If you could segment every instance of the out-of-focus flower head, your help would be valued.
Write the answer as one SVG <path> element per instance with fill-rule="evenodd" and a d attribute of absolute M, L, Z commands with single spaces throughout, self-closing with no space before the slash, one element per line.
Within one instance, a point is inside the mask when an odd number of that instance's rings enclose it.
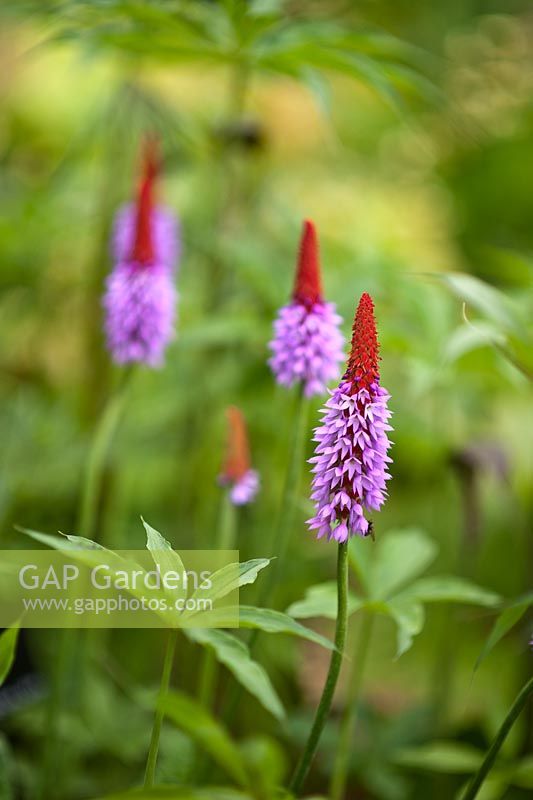
<path fill-rule="evenodd" d="M 391 413 L 388 409 L 389 394 L 379 384 L 378 345 L 373 300 L 365 292 L 361 297 L 354 319 L 351 349 L 346 371 L 337 389 L 333 391 L 323 410 L 323 419 L 315 431 L 316 450 L 312 459 L 313 467 L 312 498 L 315 503 L 315 515 L 308 522 L 311 529 L 316 529 L 318 538 L 325 536 L 343 543 L 353 534 L 368 536 L 373 530 L 367 516 L 370 512 L 379 509 L 386 499 L 386 483 L 390 478 L 388 471 L 390 443 L 387 432 L 393 429 L 388 423 Z"/>
<path fill-rule="evenodd" d="M 103 303 L 105 311 L 105 327 L 108 347 L 115 362 L 119 364 L 138 362 L 154 367 L 162 365 L 166 347 L 174 336 L 177 296 L 174 280 L 174 272 L 179 253 L 178 227 L 173 214 L 167 209 L 155 203 L 155 184 L 159 167 L 156 144 L 152 138 L 143 143 L 142 174 L 135 202 L 120 209 L 115 220 L 112 241 L 112 253 L 115 264 L 107 280 Z"/>
<path fill-rule="evenodd" d="M 269 362 L 278 384 L 288 387 L 300 382 L 306 396 L 325 393 L 329 381 L 338 379 L 343 356 L 344 340 L 339 327 L 342 321 L 336 312 L 335 305 L 324 301 L 321 282 L 317 236 L 313 223 L 308 220 L 304 222 L 298 257 L 295 284 L 291 302 L 281 308 L 274 324 L 274 337 L 270 344 L 272 355 Z"/>
<path fill-rule="evenodd" d="M 246 505 L 254 500 L 259 487 L 259 480 L 258 473 L 251 468 L 250 452 L 245 419 L 239 408 L 232 406 L 227 409 L 228 429 L 228 436 L 225 460 L 219 478 L 220 485 L 229 487 L 230 499 L 234 505 Z"/>

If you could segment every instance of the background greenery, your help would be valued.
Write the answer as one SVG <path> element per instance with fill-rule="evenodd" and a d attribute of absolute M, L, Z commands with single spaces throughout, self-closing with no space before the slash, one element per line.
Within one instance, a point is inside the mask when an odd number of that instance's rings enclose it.
<path fill-rule="evenodd" d="M 210 546 L 220 501 L 217 479 L 224 442 L 224 408 L 232 402 L 243 408 L 249 422 L 253 459 L 263 481 L 259 500 L 240 515 L 239 543 L 243 557 L 267 556 L 272 515 L 279 502 L 295 397 L 276 388 L 266 363 L 272 320 L 290 292 L 301 219 L 309 216 L 319 226 L 326 296 L 338 304 L 348 334 L 355 303 L 364 289 L 375 298 L 382 351 L 382 379 L 391 393 L 395 430 L 390 501 L 374 522 L 378 541 L 391 529 L 421 528 L 440 549 L 429 573 L 455 573 L 510 599 L 532 589 L 531 377 L 533 120 L 533 21 L 529 2 L 454 0 L 445 4 L 422 0 L 199 2 L 4 2 L 2 7 L 0 90 L 0 507 L 2 548 L 26 546 L 13 526 L 75 532 L 82 471 L 95 422 L 117 379 L 102 345 L 100 303 L 112 214 L 135 185 L 139 140 L 148 129 L 160 135 L 165 161 L 162 197 L 180 215 L 183 247 L 178 335 L 162 371 L 138 371 L 109 460 L 99 517 L 99 537 L 111 546 L 144 547 L 141 513 L 179 549 Z M 393 622 L 378 618 L 362 699 L 348 798 L 453 798 L 496 728 L 519 686 L 531 672 L 530 619 L 526 616 L 473 674 L 474 665 L 494 621 L 494 612 L 470 606 L 428 608 L 426 628 L 398 661 Z M 140 782 L 151 720 L 135 692 L 158 681 L 162 643 L 158 632 L 113 632 L 83 711 L 63 721 L 83 755 L 68 769 L 69 798 L 90 798 Z M 289 711 L 282 726 L 247 695 L 230 726 L 266 797 L 292 763 L 304 739 L 328 657 L 312 644 L 262 637 L 257 653 Z M 54 652 L 53 637 L 29 632 L 22 639 L 14 674 L 0 696 L 3 736 L 0 763 L 0 797 L 33 798 L 37 780 L 36 757 L 47 735 L 42 701 Z M 309 510 L 307 478 L 276 607 L 285 608 L 334 573 L 335 547 L 314 541 L 303 525 Z M 518 724 L 506 748 L 507 771 L 489 785 L 485 798 L 524 799 L 533 785 L 533 764 L 524 758 L 533 743 L 532 712 Z M 164 735 L 160 779 L 180 783 L 193 782 L 199 757 L 190 737 L 169 725 Z M 335 745 L 342 689 L 308 788 L 323 793 Z M 195 644 L 182 644 L 174 681 L 181 689 L 194 690 L 198 654 Z M 218 701 L 223 706 L 231 684 L 222 678 Z M 329 622 L 316 627 L 330 635 Z"/>

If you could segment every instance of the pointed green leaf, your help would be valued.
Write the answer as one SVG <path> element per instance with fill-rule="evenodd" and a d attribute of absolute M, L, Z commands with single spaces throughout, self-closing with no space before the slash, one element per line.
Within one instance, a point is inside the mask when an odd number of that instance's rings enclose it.
<path fill-rule="evenodd" d="M 324 617 L 330 619 L 336 619 L 337 613 L 337 586 L 336 582 L 332 581 L 310 587 L 306 592 L 303 599 L 292 604 L 287 610 L 287 614 L 293 617 L 298 618 Z M 348 597 L 348 614 L 352 614 L 363 606 L 365 601 L 361 598 L 349 592 Z"/>
<path fill-rule="evenodd" d="M 185 575 L 185 568 L 182 561 L 177 552 L 175 552 L 170 544 L 157 530 L 153 528 L 141 517 L 147 536 L 147 548 L 150 552 L 156 565 L 160 568 L 162 574 L 169 572 L 175 572 L 181 575 Z M 181 599 L 187 597 L 187 590 L 186 585 L 180 584 L 179 587 L 171 592 L 174 599 Z"/>
<path fill-rule="evenodd" d="M 239 606 L 239 627 L 258 629 L 268 633 L 283 633 L 293 635 L 313 642 L 331 650 L 335 648 L 334 643 L 310 629 L 297 622 L 289 615 L 272 609 L 265 609 L 248 606 Z"/>
<path fill-rule="evenodd" d="M 250 657 L 248 647 L 233 635 L 218 629 L 190 628 L 192 629 L 184 629 L 184 634 L 192 641 L 212 649 L 216 658 L 230 670 L 239 683 L 251 694 L 271 713 L 279 720 L 286 716 L 281 702 L 264 668 Z"/>
<path fill-rule="evenodd" d="M 411 647 L 414 637 L 420 633 L 423 628 L 425 617 L 424 609 L 421 603 L 407 599 L 403 600 L 399 599 L 393 599 L 384 604 L 387 608 L 387 612 L 395 621 L 397 625 L 397 647 L 396 658 L 398 658 L 406 652 Z"/>
<path fill-rule="evenodd" d="M 483 752 L 469 745 L 443 741 L 436 741 L 424 746 L 416 748 L 407 748 L 400 751 L 394 757 L 395 762 L 406 766 L 441 773 L 460 774 L 473 772 L 479 768 L 483 758 Z"/>
<path fill-rule="evenodd" d="M 498 643 L 518 622 L 533 603 L 533 592 L 507 608 L 497 617 L 491 632 L 477 660 L 475 668 L 476 670 L 484 660 Z"/>
<path fill-rule="evenodd" d="M 505 294 L 476 277 L 471 275 L 460 273 L 445 273 L 436 275 L 456 296 L 502 327 L 507 330 L 517 329 L 517 317 L 513 310 L 512 302 Z"/>
<path fill-rule="evenodd" d="M 201 596 L 202 599 L 209 599 L 214 601 L 223 597 L 244 585 L 251 584 L 256 580 L 258 573 L 268 565 L 271 559 L 267 559 L 263 558 L 250 560 L 242 563 L 226 565 L 211 575 L 211 588 L 208 590 L 197 590 L 191 597 Z M 188 612 L 184 612 L 184 617 L 188 616 Z"/>
<path fill-rule="evenodd" d="M 80 537 L 69 535 L 54 536 L 24 528 L 18 528 L 21 532 L 29 536 L 33 539 L 54 549 L 59 550 L 66 550 L 71 551 L 75 550 L 100 549 L 106 549 L 94 541 Z"/>
<path fill-rule="evenodd" d="M 397 597 L 410 597 L 424 603 L 441 602 L 452 602 L 492 607 L 501 602 L 500 596 L 493 592 L 478 586 L 464 579 L 453 576 L 434 576 L 420 579 L 412 584 Z"/>
<path fill-rule="evenodd" d="M 437 548 L 434 542 L 423 532 L 417 529 L 406 529 L 387 533 L 377 544 L 375 557 L 371 567 L 371 573 L 369 590 L 371 598 L 382 599 L 388 597 L 400 587 L 424 571 L 437 555 Z"/>

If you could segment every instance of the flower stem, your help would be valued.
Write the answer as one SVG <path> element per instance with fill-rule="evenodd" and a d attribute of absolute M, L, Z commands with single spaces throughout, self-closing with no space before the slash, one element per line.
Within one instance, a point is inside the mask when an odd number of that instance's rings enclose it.
<path fill-rule="evenodd" d="M 110 399 L 103 411 L 98 423 L 89 454 L 86 469 L 77 529 L 79 535 L 86 538 L 93 538 L 95 534 L 96 522 L 98 514 L 98 508 L 101 497 L 104 469 L 111 441 L 121 416 L 126 394 L 130 381 L 131 371 L 126 371 L 123 376 L 122 382 L 117 391 Z"/>
<path fill-rule="evenodd" d="M 41 788 L 41 797 L 47 800 L 61 795 L 62 774 L 57 765 L 61 737 L 59 719 L 62 711 L 69 704 L 75 688 L 84 684 L 80 677 L 84 673 L 87 645 L 87 631 L 65 629 L 60 631 L 51 680 L 51 687 L 46 711 L 47 727 L 47 737 L 43 759 L 43 768 Z M 77 532 L 81 536 L 87 538 L 94 536 L 101 497 L 105 464 L 112 438 L 120 419 L 130 374 L 129 370 L 124 375 L 121 385 L 104 409 L 98 423 L 88 455 L 80 503 Z M 67 763 L 64 756 L 63 763 Z"/>
<path fill-rule="evenodd" d="M 348 566 L 348 549 L 347 542 L 339 544 L 337 566 L 337 616 L 335 636 L 335 648 L 332 652 L 329 670 L 322 694 L 304 752 L 296 769 L 289 788 L 290 792 L 296 796 L 300 793 L 318 746 L 320 738 L 330 710 L 341 667 L 346 636 L 347 622 Z"/>
<path fill-rule="evenodd" d="M 474 800 L 478 793 L 484 781 L 491 769 L 502 746 L 514 723 L 525 706 L 528 699 L 533 692 L 533 676 L 524 686 L 516 698 L 491 745 L 477 773 L 471 781 L 462 797 L 462 800 Z"/>
<path fill-rule="evenodd" d="M 289 449 L 289 460 L 279 509 L 272 539 L 271 554 L 277 558 L 270 566 L 263 584 L 263 590 L 259 597 L 258 607 L 264 607 L 270 600 L 275 584 L 279 582 L 288 548 L 290 536 L 294 525 L 303 469 L 303 461 L 309 413 L 309 401 L 305 396 L 301 386 L 292 430 L 293 434 Z"/>
<path fill-rule="evenodd" d="M 178 629 L 171 629 L 168 636 L 157 702 L 145 771 L 144 788 L 151 788 L 154 784 L 156 767 L 159 748 L 161 729 L 165 713 L 163 706 L 163 701 L 168 692 L 176 647 L 178 633 Z"/>
<path fill-rule="evenodd" d="M 216 542 L 215 547 L 219 550 L 230 550 L 234 548 L 236 537 L 236 518 L 235 507 L 230 498 L 229 491 L 225 491 L 222 501 Z M 199 684 L 198 695 L 200 702 L 209 711 L 213 703 L 217 675 L 217 663 L 214 654 L 211 649 L 207 649 L 204 656 Z"/>
<path fill-rule="evenodd" d="M 332 800 L 343 800 L 347 780 L 354 724 L 357 714 L 357 705 L 361 690 L 373 627 L 374 617 L 373 613 L 364 613 L 353 657 L 350 675 L 348 681 L 344 713 L 341 722 L 338 746 L 334 763 L 329 795 Z"/>

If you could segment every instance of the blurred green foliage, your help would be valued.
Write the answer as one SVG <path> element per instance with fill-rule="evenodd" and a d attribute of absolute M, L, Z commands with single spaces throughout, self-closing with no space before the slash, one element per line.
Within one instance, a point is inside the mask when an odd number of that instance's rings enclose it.
<path fill-rule="evenodd" d="M 347 335 L 358 294 L 367 289 L 376 299 L 384 385 L 391 391 L 395 425 L 391 498 L 375 521 L 377 540 L 390 528 L 420 527 L 439 549 L 430 574 L 453 573 L 510 600 L 532 590 L 532 274 L 533 28 L 527 0 L 310 1 L 28 1 L 2 4 L 0 94 L 0 504 L 2 547 L 27 546 L 13 526 L 75 532 L 83 465 L 98 415 L 119 379 L 102 345 L 100 296 L 109 264 L 108 239 L 113 212 L 135 185 L 139 141 L 147 130 L 160 135 L 165 165 L 161 196 L 180 216 L 183 242 L 178 335 L 162 371 L 136 373 L 123 421 L 113 441 L 99 513 L 99 535 L 110 547 L 144 547 L 140 514 L 151 520 L 178 549 L 210 546 L 221 498 L 217 480 L 224 440 L 224 409 L 232 402 L 243 408 L 249 424 L 253 457 L 263 483 L 259 500 L 240 515 L 240 559 L 265 556 L 281 488 L 295 397 L 276 388 L 266 363 L 273 316 L 289 294 L 301 218 L 314 218 L 319 231 L 326 293 L 344 316 Z M 531 666 L 529 604 L 471 677 L 495 618 L 488 609 L 428 609 L 426 625 L 407 654 L 395 662 L 394 623 L 378 619 L 356 738 L 349 796 L 396 800 L 452 797 L 459 789 Z M 116 631 L 109 640 L 110 653 L 91 677 L 91 705 L 63 722 L 83 759 L 68 770 L 70 798 L 96 797 L 140 782 L 151 716 L 138 697 L 139 687 L 158 681 L 161 641 L 156 631 Z M 265 797 L 281 781 L 305 737 L 328 655 L 313 644 L 264 636 L 257 652 L 290 715 L 282 728 L 251 699 L 240 705 L 230 731 Z M 0 793 L 25 799 L 36 796 L 35 755 L 46 736 L 39 692 L 2 718 Z M 307 479 L 277 607 L 285 608 L 333 574 L 334 549 L 306 534 Z M 531 767 L 523 758 L 533 742 L 532 715 L 517 726 L 486 797 L 522 800 L 531 785 Z M 194 781 L 199 742 L 167 727 L 160 779 L 185 784 Z M 323 794 L 335 741 L 343 688 L 308 787 Z M 52 638 L 30 633 L 23 636 L 33 668 L 46 674 L 54 655 Z M 198 645 L 184 641 L 175 676 L 180 690 L 195 690 Z M 220 709 L 231 686 L 225 673 L 218 688 Z M 213 768 L 213 784 L 225 782 Z"/>

